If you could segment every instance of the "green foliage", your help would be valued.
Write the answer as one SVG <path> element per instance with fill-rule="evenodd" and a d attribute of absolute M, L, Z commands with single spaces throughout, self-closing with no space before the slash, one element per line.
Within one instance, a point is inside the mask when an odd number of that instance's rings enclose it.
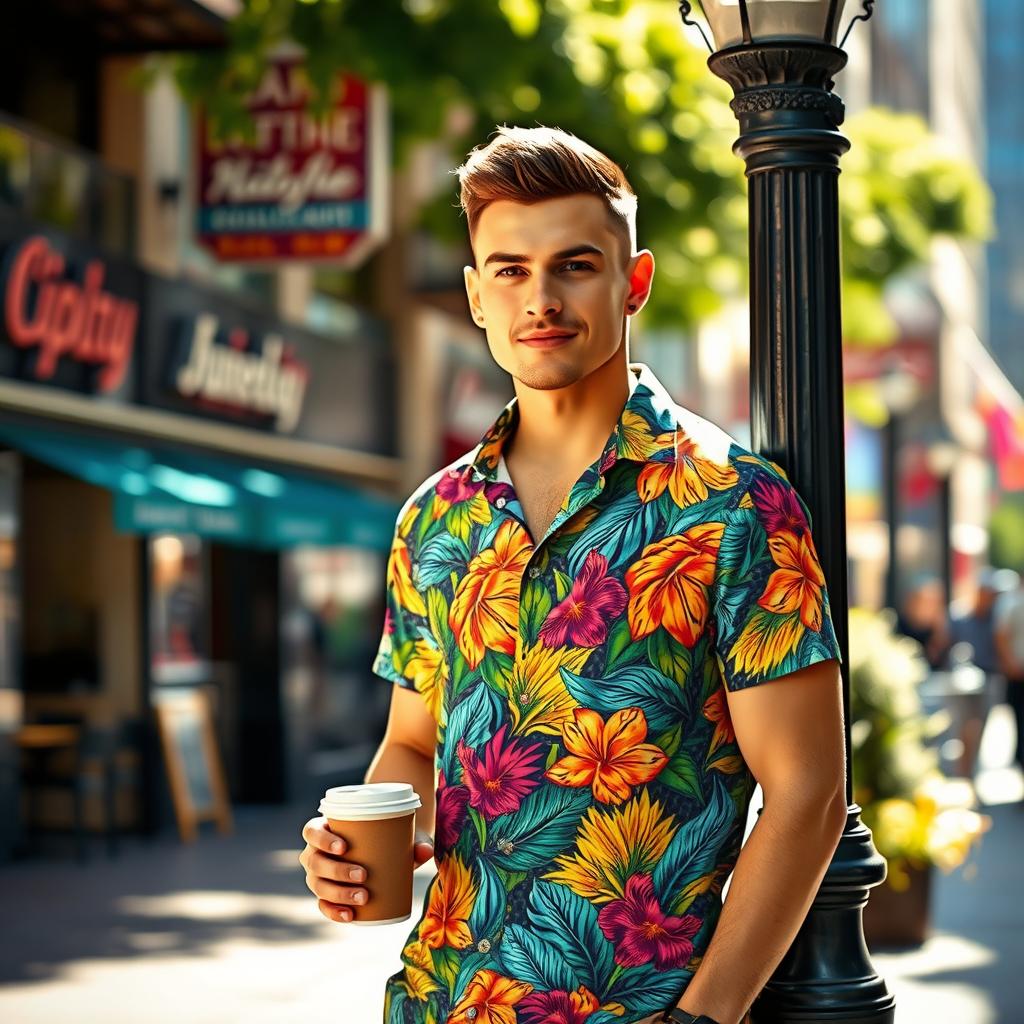
<path fill-rule="evenodd" d="M 993 566 L 1011 569 L 1024 574 L 1024 495 L 1018 494 L 1003 495 L 991 515 L 989 521 L 989 533 L 990 561 Z"/>
<path fill-rule="evenodd" d="M 306 50 L 308 71 L 322 104 L 334 71 L 345 69 L 389 87 L 397 161 L 402 162 L 417 140 L 450 139 L 453 166 L 500 123 L 556 125 L 580 135 L 622 164 L 639 197 L 638 238 L 658 256 L 658 279 L 644 318 L 648 324 L 689 329 L 746 288 L 746 199 L 742 163 L 730 152 L 737 126 L 728 104 L 730 90 L 705 67 L 706 54 L 689 43 L 671 0 L 346 0 L 248 0 L 229 28 L 229 44 L 224 50 L 181 57 L 176 61 L 176 79 L 186 96 L 207 104 L 215 130 L 229 134 L 250 129 L 243 98 L 257 83 L 268 54 L 289 38 Z M 848 126 L 855 147 L 845 161 L 841 188 L 847 334 L 863 341 L 884 341 L 892 326 L 879 301 L 884 278 L 924 256 L 930 239 L 939 231 L 979 239 L 986 231 L 989 201 L 985 187 L 969 164 L 940 153 L 920 120 L 873 110 Z M 423 211 L 423 224 L 444 240 L 463 241 L 465 226 L 453 210 L 454 188 L 449 188 Z"/>

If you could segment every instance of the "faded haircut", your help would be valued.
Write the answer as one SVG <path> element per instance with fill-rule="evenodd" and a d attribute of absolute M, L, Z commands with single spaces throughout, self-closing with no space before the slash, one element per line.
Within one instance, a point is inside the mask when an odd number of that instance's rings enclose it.
<path fill-rule="evenodd" d="M 625 243 L 625 259 L 634 253 L 636 245 L 635 219 L 637 199 L 621 168 L 610 158 L 574 135 L 557 128 L 542 127 L 528 128 L 500 126 L 489 141 L 473 149 L 456 172 L 460 182 L 460 204 L 467 217 L 471 239 L 483 210 L 492 202 L 504 200 L 527 204 L 577 194 L 591 194 L 603 199 L 614 227 Z"/>

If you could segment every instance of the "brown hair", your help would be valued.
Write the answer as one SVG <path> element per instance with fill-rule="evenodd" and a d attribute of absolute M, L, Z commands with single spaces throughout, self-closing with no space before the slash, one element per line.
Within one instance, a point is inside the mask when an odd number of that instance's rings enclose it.
<path fill-rule="evenodd" d="M 594 194 L 605 202 L 614 225 L 625 234 L 627 259 L 635 249 L 635 229 L 636 197 L 621 168 L 611 159 L 579 138 L 560 129 L 544 127 L 528 128 L 499 126 L 491 140 L 471 150 L 464 164 L 456 169 L 460 183 L 460 203 L 467 216 L 471 237 L 484 208 L 493 201 L 504 200 L 528 204 L 543 200 L 578 194 Z"/>

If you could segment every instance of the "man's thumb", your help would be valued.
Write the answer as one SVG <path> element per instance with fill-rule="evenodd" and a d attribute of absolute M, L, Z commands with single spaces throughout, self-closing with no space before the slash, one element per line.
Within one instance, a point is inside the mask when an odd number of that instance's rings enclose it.
<path fill-rule="evenodd" d="M 417 866 L 432 858 L 434 854 L 434 842 L 432 837 L 424 831 L 420 830 L 416 830 L 414 842 L 414 860 Z"/>

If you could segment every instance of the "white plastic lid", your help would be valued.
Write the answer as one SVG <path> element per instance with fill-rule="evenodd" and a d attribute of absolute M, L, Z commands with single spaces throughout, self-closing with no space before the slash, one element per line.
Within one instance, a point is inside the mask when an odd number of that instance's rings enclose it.
<path fill-rule="evenodd" d="M 338 820 L 364 820 L 402 815 L 421 807 L 421 800 L 409 783 L 385 782 L 351 785 L 329 788 L 319 806 L 320 813 L 325 817 Z"/>

